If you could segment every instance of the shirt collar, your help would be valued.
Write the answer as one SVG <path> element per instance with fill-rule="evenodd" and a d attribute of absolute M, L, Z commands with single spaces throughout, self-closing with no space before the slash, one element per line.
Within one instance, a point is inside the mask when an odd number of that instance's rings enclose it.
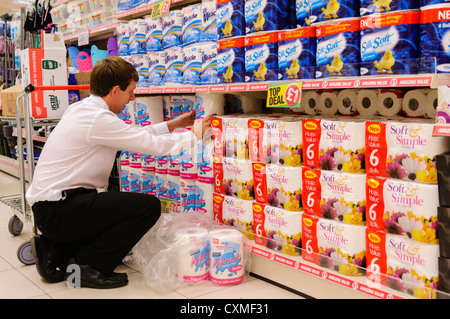
<path fill-rule="evenodd" d="M 104 109 L 109 110 L 109 108 L 107 104 L 104 100 L 104 99 L 98 96 L 93 95 L 91 94 L 90 96 L 85 99 L 90 99 L 87 101 L 92 101 L 94 104 L 99 106 L 100 107 Z"/>

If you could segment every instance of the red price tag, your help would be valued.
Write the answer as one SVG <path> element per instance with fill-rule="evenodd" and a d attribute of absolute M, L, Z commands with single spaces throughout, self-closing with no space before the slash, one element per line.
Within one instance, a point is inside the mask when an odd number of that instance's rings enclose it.
<path fill-rule="evenodd" d="M 166 0 L 166 2 L 165 0 L 161 7 L 161 15 L 164 15 L 168 13 L 170 8 L 170 2 L 171 4 L 170 0 Z"/>
<path fill-rule="evenodd" d="M 297 104 L 300 100 L 301 94 L 301 90 L 299 86 L 297 84 L 293 83 L 288 86 L 285 92 L 285 100 L 287 104 L 291 106 Z"/>

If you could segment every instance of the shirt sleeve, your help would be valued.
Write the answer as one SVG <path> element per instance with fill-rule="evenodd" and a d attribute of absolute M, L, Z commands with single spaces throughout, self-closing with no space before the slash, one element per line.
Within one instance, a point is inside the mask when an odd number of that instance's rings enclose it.
<path fill-rule="evenodd" d="M 105 111 L 100 114 L 93 120 L 91 128 L 88 132 L 87 139 L 89 143 L 105 145 L 120 150 L 125 150 L 145 154 L 151 154 L 157 156 L 180 153 L 182 149 L 195 146 L 196 138 L 192 132 L 188 131 L 180 133 L 170 133 L 165 122 L 145 127 L 137 127 L 129 125 L 124 122 L 111 112 Z"/>

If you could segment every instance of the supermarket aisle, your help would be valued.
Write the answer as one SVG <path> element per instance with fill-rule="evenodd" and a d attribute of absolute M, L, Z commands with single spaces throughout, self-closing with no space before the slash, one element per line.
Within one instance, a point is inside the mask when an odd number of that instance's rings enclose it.
<path fill-rule="evenodd" d="M 107 290 L 90 289 L 86 288 L 76 289 L 68 288 L 65 283 L 49 284 L 41 280 L 34 265 L 28 266 L 21 263 L 17 257 L 17 249 L 24 242 L 28 240 L 31 233 L 30 225 L 26 225 L 21 235 L 14 237 L 8 232 L 8 222 L 13 214 L 9 206 L 0 202 L 0 299 L 12 298 L 17 299 L 41 298 L 48 299 L 95 299 L 99 298 L 106 299 L 137 299 L 141 298 L 152 299 L 265 299 L 299 299 L 303 297 L 250 276 L 245 282 L 237 286 L 223 287 L 215 286 L 209 283 L 187 287 L 166 294 L 162 294 L 143 284 L 142 274 L 124 265 L 119 266 L 118 272 L 128 272 L 129 284 L 122 288 Z M 20 194 L 20 183 L 18 179 L 0 171 L 0 196 Z"/>

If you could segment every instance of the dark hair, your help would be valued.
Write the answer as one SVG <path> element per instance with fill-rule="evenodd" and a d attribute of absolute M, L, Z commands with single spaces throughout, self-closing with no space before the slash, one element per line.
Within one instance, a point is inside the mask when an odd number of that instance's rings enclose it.
<path fill-rule="evenodd" d="M 96 63 L 92 70 L 90 77 L 90 93 L 97 96 L 103 97 L 109 94 L 110 90 L 117 85 L 124 92 L 132 80 L 138 83 L 139 77 L 137 71 L 133 65 L 122 58 L 116 56 L 106 58 Z"/>

